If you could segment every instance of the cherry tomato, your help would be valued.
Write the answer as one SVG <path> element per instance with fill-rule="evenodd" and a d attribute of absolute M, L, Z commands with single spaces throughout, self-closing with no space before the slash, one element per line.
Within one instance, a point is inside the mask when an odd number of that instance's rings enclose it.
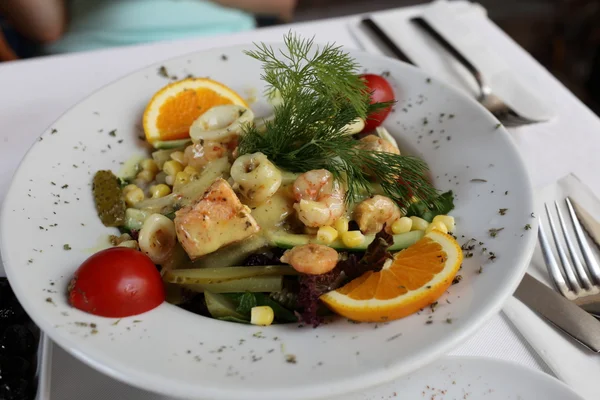
<path fill-rule="evenodd" d="M 98 252 L 87 259 L 76 271 L 68 289 L 69 303 L 74 307 L 83 311 L 100 316 L 118 318 L 141 314 L 155 308 L 165 300 L 164 286 L 159 272 L 148 256 L 138 251 L 122 247 L 114 247 Z"/>
<path fill-rule="evenodd" d="M 362 76 L 368 88 L 368 90 L 371 94 L 371 104 L 381 102 L 395 101 L 393 89 L 386 79 L 379 75 L 371 74 L 364 74 Z M 381 125 L 387 117 L 391 111 L 392 107 L 389 107 L 368 115 L 364 131 L 367 132 L 372 130 Z"/>

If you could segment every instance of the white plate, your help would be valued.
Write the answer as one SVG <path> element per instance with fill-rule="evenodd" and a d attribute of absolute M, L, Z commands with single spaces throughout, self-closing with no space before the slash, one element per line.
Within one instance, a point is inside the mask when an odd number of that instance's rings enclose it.
<path fill-rule="evenodd" d="M 400 321 L 383 324 L 350 324 L 344 319 L 315 329 L 293 325 L 258 328 L 204 318 L 167 304 L 143 315 L 119 321 L 89 315 L 70 308 L 64 296 L 70 276 L 110 229 L 104 228 L 95 214 L 90 187 L 91 176 L 99 169 L 119 170 L 119 164 L 135 153 L 144 153 L 144 143 L 139 140 L 141 114 L 152 95 L 169 81 L 157 73 L 160 64 L 145 68 L 107 86 L 72 108 L 49 128 L 27 154 L 15 176 L 4 202 L 1 228 L 3 261 L 17 296 L 33 319 L 55 342 L 95 368 L 115 378 L 143 388 L 175 396 L 218 399 L 304 399 L 336 395 L 386 382 L 429 363 L 460 343 L 494 313 L 517 286 L 531 256 L 535 242 L 532 191 L 525 167 L 507 132 L 479 104 L 412 67 L 390 59 L 352 52 L 365 70 L 377 73 L 388 72 L 400 102 L 385 124 L 406 151 L 420 155 L 430 164 L 437 188 L 455 190 L 459 242 L 474 237 L 498 257 L 492 262 L 479 246 L 463 264 L 461 283 L 450 288 L 433 314 L 430 309 Z M 219 80 L 243 94 L 254 96 L 261 94 L 260 64 L 242 53 L 248 46 L 202 52 L 163 62 L 169 74 L 183 77 L 190 73 Z M 265 103 L 259 102 L 253 106 L 259 114 L 265 114 Z M 505 228 L 492 239 L 487 231 L 492 228 Z M 286 362 L 286 355 L 296 355 L 296 364 Z M 499 215 L 500 208 L 509 209 L 504 216 Z M 63 250 L 65 243 L 73 250 Z"/>
<path fill-rule="evenodd" d="M 329 400 L 383 400 L 406 399 L 447 400 L 459 399 L 486 400 L 584 400 L 581 397 L 560 381 L 544 373 L 530 369 L 515 363 L 480 357 L 445 357 L 430 365 L 393 382 L 371 390 Z"/>

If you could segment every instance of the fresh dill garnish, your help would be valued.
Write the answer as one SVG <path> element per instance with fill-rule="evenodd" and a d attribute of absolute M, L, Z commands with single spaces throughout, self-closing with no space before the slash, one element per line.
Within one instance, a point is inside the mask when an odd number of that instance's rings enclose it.
<path fill-rule="evenodd" d="M 304 172 L 316 169 L 326 169 L 347 186 L 346 201 L 356 201 L 362 194 L 373 194 L 373 180 L 379 183 L 384 193 L 404 207 L 409 205 L 411 200 L 420 200 L 433 205 L 439 192 L 427 181 L 427 164 L 418 158 L 362 149 L 358 141 L 348 134 L 346 127 L 358 118 L 366 119 L 371 112 L 392 106 L 391 102 L 370 104 L 370 92 L 358 73 L 359 64 L 340 47 L 332 44 L 314 48 L 312 39 L 305 40 L 290 32 L 284 39 L 288 51 L 277 51 L 265 44 L 257 44 L 257 49 L 245 53 L 263 63 L 262 79 L 267 83 L 265 95 L 269 98 L 278 93 L 283 101 L 274 106 L 274 118 L 265 122 L 264 127 L 247 125 L 239 143 L 239 154 L 261 152 L 282 169 L 294 172 Z"/>

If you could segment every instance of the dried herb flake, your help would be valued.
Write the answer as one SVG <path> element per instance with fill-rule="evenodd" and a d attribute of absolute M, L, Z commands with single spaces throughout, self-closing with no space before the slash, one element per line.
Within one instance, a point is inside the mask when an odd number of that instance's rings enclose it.
<path fill-rule="evenodd" d="M 490 237 L 495 238 L 500 231 L 504 230 L 504 228 L 492 228 L 488 230 Z"/>

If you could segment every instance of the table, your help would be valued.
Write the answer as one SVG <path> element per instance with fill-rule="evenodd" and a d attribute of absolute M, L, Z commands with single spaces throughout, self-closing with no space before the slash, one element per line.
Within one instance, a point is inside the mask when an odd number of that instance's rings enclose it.
<path fill-rule="evenodd" d="M 172 57 L 200 50 L 256 41 L 277 41 L 291 29 L 305 36 L 315 36 L 317 41 L 334 41 L 350 48 L 358 47 L 347 27 L 354 16 L 264 29 L 221 37 L 186 40 L 68 55 L 47 57 L 0 64 L 0 162 L 0 194 L 6 191 L 13 173 L 22 157 L 40 133 L 70 107 L 86 96 L 106 84 L 141 67 Z M 495 25 L 489 22 L 485 31 L 480 33 L 514 70 L 519 72 L 530 84 L 531 88 L 544 96 L 556 112 L 557 117 L 549 123 L 515 129 L 510 132 L 524 158 L 535 186 L 539 187 L 554 181 L 572 171 L 600 195 L 600 156 L 600 120 L 557 80 Z M 83 364 L 55 345 L 53 358 L 51 399 L 98 399 L 98 389 L 112 398 L 166 400 L 164 397 L 140 391 L 102 375 Z M 550 371 L 503 314 L 498 314 L 474 336 L 451 354 L 488 356 L 509 360 L 550 373 Z"/>

